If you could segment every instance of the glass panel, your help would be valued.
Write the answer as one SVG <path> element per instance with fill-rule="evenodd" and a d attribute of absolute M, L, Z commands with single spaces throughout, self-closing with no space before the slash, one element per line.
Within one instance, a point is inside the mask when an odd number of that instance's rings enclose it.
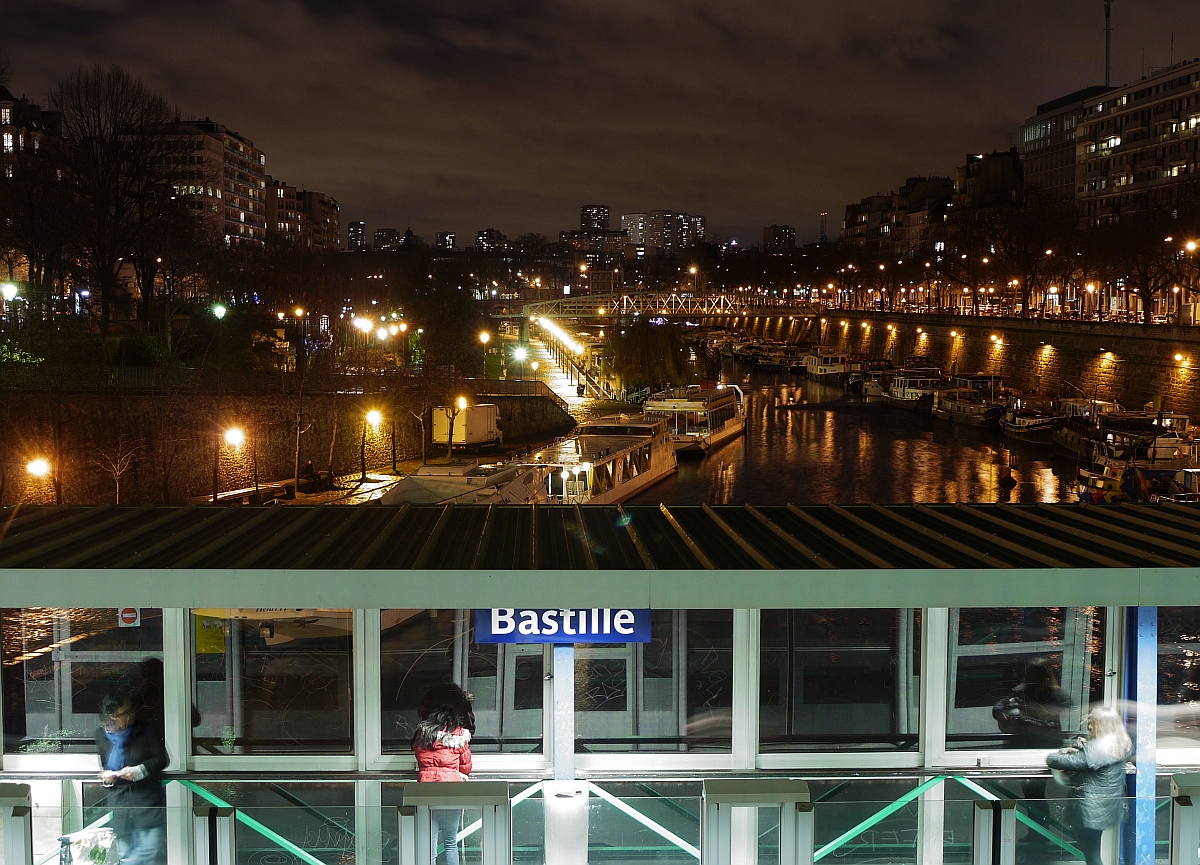
<path fill-rule="evenodd" d="M 4 753 L 94 753 L 101 698 L 110 693 L 133 692 L 139 706 L 139 717 L 162 725 L 162 615 L 159 609 L 28 608 L 3 610 L 0 614 L 0 648 L 2 671 Z"/>
<path fill-rule="evenodd" d="M 352 687 L 352 611 L 329 609 L 214 609 L 193 611 L 193 702 L 200 719 L 193 732 L 193 747 L 196 754 L 274 754 L 297 753 L 353 754 Z"/>
<path fill-rule="evenodd" d="M 1158 612 L 1158 702 L 1159 708 L 1158 747 L 1200 747 L 1200 607 L 1159 607 Z"/>
<path fill-rule="evenodd" d="M 950 610 L 950 635 L 947 749 L 1059 748 L 1068 736 L 1082 731 L 1089 705 L 1104 700 L 1105 609 L 1100 607 L 1076 608 L 1007 608 Z"/>
<path fill-rule="evenodd" d="M 810 792 L 815 803 L 814 816 L 815 851 L 828 847 L 821 861 L 831 863 L 912 863 L 916 860 L 919 799 L 914 799 L 899 809 L 881 818 L 883 810 L 918 786 L 914 779 L 863 782 L 831 779 L 810 782 Z M 858 833 L 839 841 L 842 835 L 857 827 Z"/>
<path fill-rule="evenodd" d="M 918 746 L 920 651 L 920 611 L 911 609 L 814 610 L 763 610 L 761 616 L 760 681 L 760 750 L 766 752 L 847 749 L 915 750 Z"/>
<path fill-rule="evenodd" d="M 466 690 L 472 694 L 477 727 L 471 746 L 474 753 L 505 752 L 539 753 L 542 746 L 542 715 L 546 649 L 540 645 L 474 644 L 472 610 L 393 609 L 381 611 L 381 687 L 382 743 L 384 753 L 411 753 L 411 742 L 419 719 L 418 710 L 427 693 L 438 684 L 466 682 Z"/>
<path fill-rule="evenodd" d="M 579 645 L 575 649 L 575 688 L 577 751 L 582 752 L 643 751 L 728 751 L 731 746 L 733 612 L 729 610 L 656 610 L 652 612 L 651 642 Z"/>
<path fill-rule="evenodd" d="M 236 827 L 237 863 L 278 863 L 282 865 L 306 865 L 297 851 L 305 852 L 330 865 L 341 865 L 355 860 L 355 818 L 354 785 L 350 783 L 294 782 L 266 783 L 231 783 L 211 781 L 197 781 L 200 787 L 262 825 L 266 831 L 257 831 L 242 823 Z M 193 803 L 199 806 L 213 804 L 212 800 L 194 792 Z"/>
<path fill-rule="evenodd" d="M 698 860 L 694 854 L 700 847 L 701 784 L 693 782 L 648 782 L 643 783 L 601 782 L 594 784 L 588 807 L 588 862 L 595 863 L 671 863 L 675 865 L 697 865 Z M 618 800 L 624 806 L 640 815 L 640 820 L 603 797 L 597 790 Z M 767 841 L 777 845 L 778 832 Z M 771 859 L 760 859 L 760 865 L 768 865 Z"/>

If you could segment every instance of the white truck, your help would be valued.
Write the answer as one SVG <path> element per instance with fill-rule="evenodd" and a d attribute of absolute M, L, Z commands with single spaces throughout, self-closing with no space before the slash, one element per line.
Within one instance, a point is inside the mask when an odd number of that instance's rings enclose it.
<path fill-rule="evenodd" d="M 502 443 L 502 424 L 498 408 L 495 404 L 477 404 L 458 410 L 453 423 L 453 439 L 452 446 L 476 446 L 497 445 Z M 454 408 L 437 406 L 432 409 L 432 440 L 434 444 L 447 444 L 450 434 L 451 418 L 454 412 Z"/>

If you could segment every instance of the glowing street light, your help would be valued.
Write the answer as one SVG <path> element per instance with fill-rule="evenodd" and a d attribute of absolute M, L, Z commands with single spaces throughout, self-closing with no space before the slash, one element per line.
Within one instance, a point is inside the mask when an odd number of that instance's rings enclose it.
<path fill-rule="evenodd" d="M 365 334 L 370 332 L 374 326 L 371 320 L 369 319 L 359 317 L 353 320 L 353 325 L 358 329 Z"/>
<path fill-rule="evenodd" d="M 245 440 L 245 435 L 243 430 L 237 427 L 233 427 L 225 431 L 224 436 L 224 440 L 227 445 L 236 448 L 240 448 L 243 444 Z"/>
<path fill-rule="evenodd" d="M 377 410 L 373 409 L 367 412 L 366 417 L 367 422 L 374 428 L 377 428 L 381 423 L 383 418 L 381 413 Z"/>
<path fill-rule="evenodd" d="M 17 285 L 11 282 L 0 285 L 0 292 L 6 302 L 11 302 L 16 299 L 18 293 L 18 289 Z"/>
<path fill-rule="evenodd" d="M 514 350 L 513 355 L 514 359 L 520 362 L 524 362 L 527 357 L 527 350 L 522 347 L 518 347 Z"/>
<path fill-rule="evenodd" d="M 304 318 L 305 312 L 302 307 L 297 307 L 294 312 L 296 318 Z"/>
<path fill-rule="evenodd" d="M 468 406 L 468 402 L 465 396 L 460 396 L 457 400 L 457 406 L 460 411 L 465 410 Z"/>
<path fill-rule="evenodd" d="M 381 340 L 386 340 L 389 335 L 388 329 L 384 327 L 380 327 L 376 332 L 376 337 Z"/>
<path fill-rule="evenodd" d="M 212 308 L 212 313 L 218 320 L 222 320 L 226 316 L 227 309 L 224 305 L 218 304 Z"/>
<path fill-rule="evenodd" d="M 490 339 L 490 334 L 485 331 L 480 333 L 479 338 L 482 344 L 485 346 L 487 345 Z"/>
<path fill-rule="evenodd" d="M 29 462 L 26 467 L 27 472 L 31 475 L 38 478 L 44 478 L 48 476 L 50 472 L 50 465 L 47 459 L 42 458 L 38 458 Z"/>
<path fill-rule="evenodd" d="M 398 327 L 399 331 L 402 333 L 406 333 L 408 329 L 408 326 L 406 322 L 401 322 Z"/>

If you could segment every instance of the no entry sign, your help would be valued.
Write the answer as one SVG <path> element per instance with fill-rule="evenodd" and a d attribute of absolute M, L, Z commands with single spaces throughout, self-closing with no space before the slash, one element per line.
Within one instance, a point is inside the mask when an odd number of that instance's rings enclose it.
<path fill-rule="evenodd" d="M 645 643 L 651 641 L 651 613 L 650 609 L 598 608 L 576 609 L 544 609 L 498 608 L 496 609 L 475 609 L 475 628 L 474 639 L 476 643 L 506 643 L 519 644 L 540 643 L 563 644 L 588 643 Z"/>
<path fill-rule="evenodd" d="M 140 608 L 118 608 L 118 623 L 120 627 L 140 627 Z"/>

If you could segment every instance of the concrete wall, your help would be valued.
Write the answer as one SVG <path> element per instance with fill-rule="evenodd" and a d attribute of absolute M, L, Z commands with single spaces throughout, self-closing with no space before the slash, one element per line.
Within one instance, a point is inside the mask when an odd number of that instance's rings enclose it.
<path fill-rule="evenodd" d="M 955 364 L 959 372 L 1004 373 L 1014 387 L 1070 396 L 1086 395 L 1115 400 L 1134 410 L 1157 397 L 1163 408 L 1183 411 L 1200 421 L 1200 328 L 1122 324 L 1066 322 L 941 315 L 908 315 L 842 311 L 829 311 L 821 334 L 816 329 L 819 323 L 781 317 L 743 319 L 736 326 L 731 318 L 717 323 L 762 335 L 797 342 L 818 340 L 871 357 L 891 357 L 899 367 L 911 354 L 927 354 L 948 373 Z"/>

